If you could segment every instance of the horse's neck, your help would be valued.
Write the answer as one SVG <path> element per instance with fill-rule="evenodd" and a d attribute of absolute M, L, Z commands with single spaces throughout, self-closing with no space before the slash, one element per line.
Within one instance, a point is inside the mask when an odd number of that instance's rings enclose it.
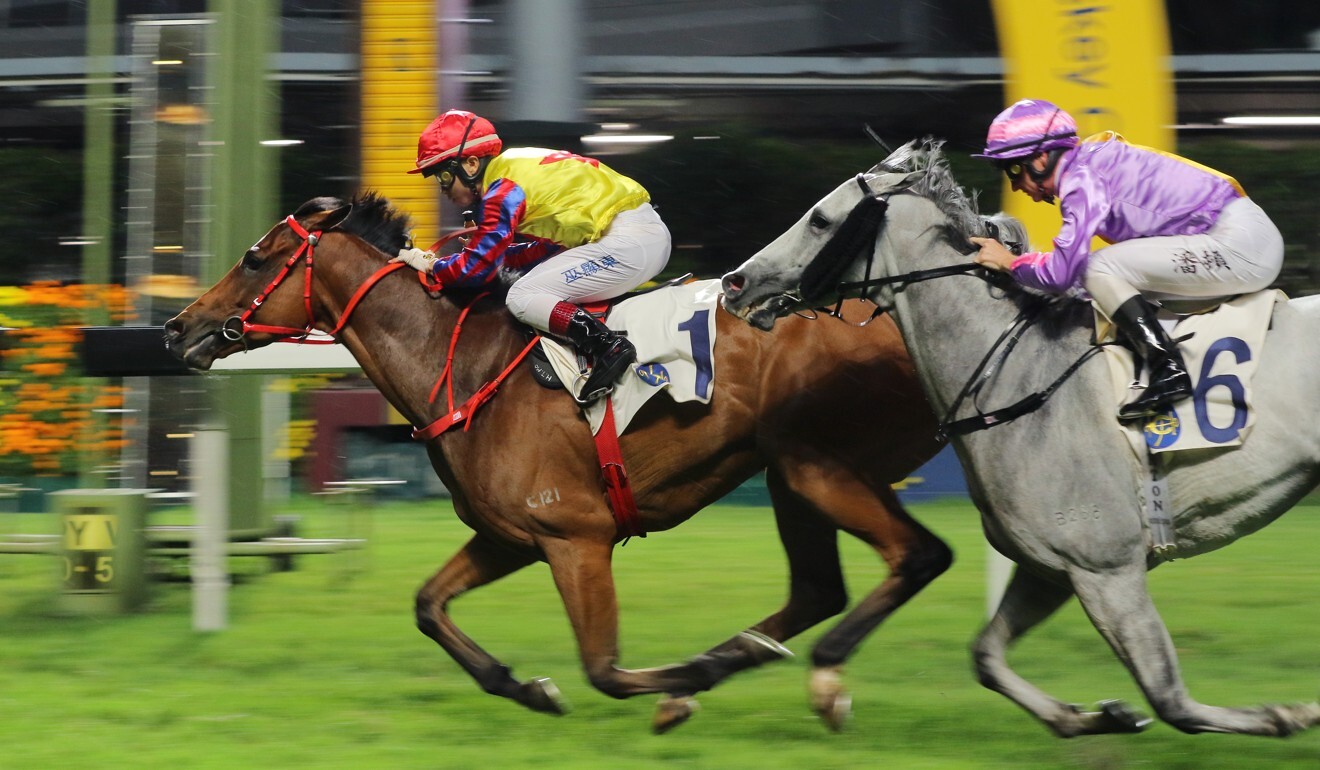
<path fill-rule="evenodd" d="M 408 269 L 384 277 L 362 299 L 338 337 L 393 407 L 415 425 L 423 425 L 433 419 L 435 410 L 446 402 L 442 392 L 432 405 L 430 394 L 442 370 L 463 307 L 448 297 L 430 298 Z M 488 343 L 494 329 L 506 330 L 508 320 L 474 310 L 469 319 L 455 358 L 453 377 L 454 398 L 463 400 L 489 377 L 487 359 L 502 345 L 486 345 L 492 352 L 472 342 L 481 336 Z M 323 299 L 329 325 L 338 324 L 354 293 L 369 281 L 381 264 L 359 259 L 327 279 Z"/>
<path fill-rule="evenodd" d="M 941 416 L 950 407 L 981 361 L 1018 316 L 1019 308 L 1015 302 L 1001 297 L 980 279 L 970 275 L 956 275 L 916 283 L 894 296 L 895 317 L 932 404 Z M 1040 332 L 1028 332 L 1011 355 L 1011 362 L 993 406 L 1002 406 L 1044 385 L 1036 379 L 1017 386 L 1012 381 L 1016 373 L 1038 371 L 1043 359 L 1062 354 Z M 899 256 L 890 270 L 900 272 L 929 269 L 966 262 L 970 259 L 936 239 L 914 241 L 921 246 Z"/>

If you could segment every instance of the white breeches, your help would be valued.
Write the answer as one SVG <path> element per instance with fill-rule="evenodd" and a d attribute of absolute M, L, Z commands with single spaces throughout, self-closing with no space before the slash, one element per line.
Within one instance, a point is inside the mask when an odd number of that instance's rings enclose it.
<path fill-rule="evenodd" d="M 1093 253 L 1088 264 L 1086 282 L 1089 291 L 1094 283 L 1114 283 L 1104 277 L 1116 278 L 1152 299 L 1219 297 L 1252 292 L 1268 288 L 1278 276 L 1283 263 L 1284 243 L 1279 230 L 1261 208 L 1248 198 L 1239 198 L 1226 206 L 1213 226 L 1203 234 L 1139 238 L 1114 244 Z M 1104 291 L 1090 291 L 1105 306 Z"/>
<path fill-rule="evenodd" d="M 667 264 L 671 246 L 670 232 L 650 203 L 617 214 L 599 240 L 566 250 L 536 265 L 514 283 L 508 291 L 506 303 L 513 315 L 521 321 L 543 331 L 547 330 L 551 311 L 558 302 L 565 301 L 575 304 L 609 299 L 628 292 L 661 272 Z"/>

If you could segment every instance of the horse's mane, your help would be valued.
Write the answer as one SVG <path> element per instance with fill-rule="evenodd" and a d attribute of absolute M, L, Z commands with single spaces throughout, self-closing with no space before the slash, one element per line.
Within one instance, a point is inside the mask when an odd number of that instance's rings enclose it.
<path fill-rule="evenodd" d="M 979 214 L 975 195 L 967 193 L 956 181 L 942 150 L 945 141 L 930 137 L 911 141 L 895 150 L 886 158 L 871 169 L 871 173 L 907 173 L 923 171 L 906 190 L 932 201 L 948 219 L 949 227 L 946 236 L 955 247 L 976 250 L 967 239 L 971 236 L 993 237 L 1005 244 L 1026 244 L 1029 240 L 1022 221 L 1003 212 L 992 215 Z M 1042 295 L 1007 280 L 996 284 L 1006 297 L 1020 305 L 1032 305 L 1039 321 L 1049 325 L 1060 321 L 1066 325 L 1090 323 L 1088 303 Z"/>
<path fill-rule="evenodd" d="M 913 140 L 895 150 L 875 167 L 871 169 L 871 173 L 900 173 L 923 172 L 907 190 L 933 201 L 963 236 L 984 235 L 986 230 L 974 195 L 969 195 L 955 180 L 942 149 L 944 141 L 930 137 Z"/>
<path fill-rule="evenodd" d="M 352 203 L 352 213 L 339 225 L 338 230 L 355 235 L 389 256 L 393 256 L 410 243 L 411 220 L 408 214 L 395 208 L 386 197 L 374 191 L 369 190 L 358 193 L 350 202 L 331 196 L 317 197 L 303 204 L 294 214 L 296 220 L 320 212 L 333 210 Z"/>

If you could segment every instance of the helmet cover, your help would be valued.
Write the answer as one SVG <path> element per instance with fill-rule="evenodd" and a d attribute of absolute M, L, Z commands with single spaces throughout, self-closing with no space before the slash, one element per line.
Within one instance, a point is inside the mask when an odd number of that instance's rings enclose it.
<path fill-rule="evenodd" d="M 502 149 L 502 143 L 493 126 L 487 119 L 463 110 L 450 110 L 436 118 L 419 136 L 416 167 L 407 173 L 420 173 L 425 169 L 444 162 L 462 157 L 478 157 L 498 155 Z"/>
<path fill-rule="evenodd" d="M 1015 103 L 1000 113 L 992 122 L 988 130 L 985 148 L 982 153 L 971 156 L 993 160 L 1005 160 L 1032 156 L 1038 153 L 1055 149 L 1075 147 L 1079 142 L 1076 123 L 1072 116 L 1051 102 L 1040 100 L 1023 99 Z"/>

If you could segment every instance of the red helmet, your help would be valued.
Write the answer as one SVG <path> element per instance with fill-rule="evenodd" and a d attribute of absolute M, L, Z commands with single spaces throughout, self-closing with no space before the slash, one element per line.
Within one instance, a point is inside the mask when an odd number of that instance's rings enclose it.
<path fill-rule="evenodd" d="M 470 112 L 459 110 L 451 110 L 436 118 L 419 136 L 416 167 L 407 173 L 420 173 L 425 169 L 452 159 L 498 155 L 502 148 L 502 143 L 493 126 L 488 120 Z"/>

